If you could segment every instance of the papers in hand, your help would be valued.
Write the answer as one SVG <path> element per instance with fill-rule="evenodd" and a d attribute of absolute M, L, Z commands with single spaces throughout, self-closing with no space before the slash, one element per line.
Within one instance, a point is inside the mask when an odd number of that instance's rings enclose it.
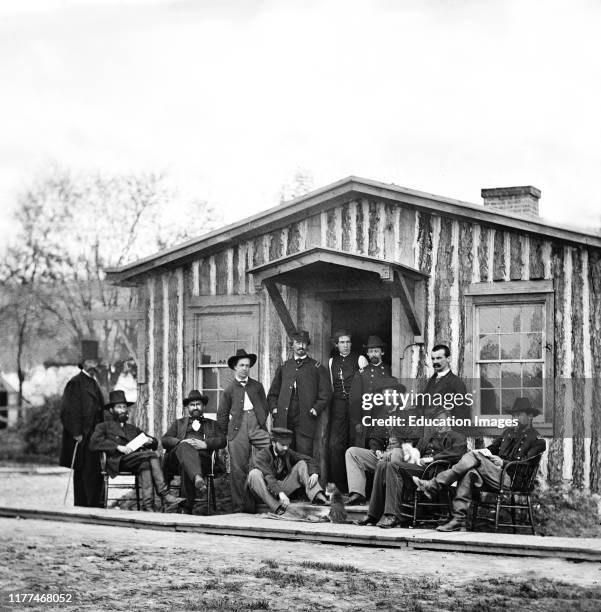
<path fill-rule="evenodd" d="M 150 441 L 150 438 L 143 433 L 140 433 L 137 437 L 130 441 L 126 446 L 128 448 L 132 451 L 136 451 Z"/>
<path fill-rule="evenodd" d="M 491 457 L 492 455 L 491 451 L 487 448 L 482 448 L 484 449 L 478 449 L 475 451 L 487 457 Z"/>

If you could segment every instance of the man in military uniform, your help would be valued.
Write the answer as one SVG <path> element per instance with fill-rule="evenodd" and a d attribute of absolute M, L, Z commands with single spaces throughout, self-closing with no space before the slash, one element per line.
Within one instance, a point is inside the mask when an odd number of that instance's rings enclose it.
<path fill-rule="evenodd" d="M 434 461 L 444 460 L 453 463 L 457 462 L 467 450 L 466 436 L 450 429 L 445 419 L 446 415 L 443 411 L 433 417 L 441 421 L 434 432 L 429 433 L 418 441 L 417 447 L 420 452 L 420 460 L 419 464 L 408 463 L 403 460 L 401 449 L 392 450 L 387 457 L 383 457 L 378 464 L 375 473 L 367 518 L 358 523 L 364 525 L 376 524 L 382 528 L 389 528 L 400 526 L 407 520 L 400 513 L 401 509 L 400 504 L 404 487 L 415 488 L 412 477 L 421 475 L 425 467 Z"/>
<path fill-rule="evenodd" d="M 516 399 L 510 413 L 516 416 L 519 425 L 506 428 L 487 448 L 468 452 L 450 469 L 442 472 L 432 479 L 427 481 L 414 477 L 415 485 L 428 496 L 432 496 L 442 486 L 449 486 L 454 482 L 458 483 L 453 505 L 452 519 L 446 524 L 438 527 L 439 531 L 459 531 L 465 529 L 467 514 L 472 497 L 472 486 L 482 486 L 483 482 L 492 487 L 499 487 L 503 466 L 506 462 L 526 459 L 546 451 L 546 442 L 532 426 L 532 419 L 539 413 L 538 409 L 532 406 L 528 398 L 522 397 Z"/>
<path fill-rule="evenodd" d="M 278 367 L 267 395 L 267 401 L 273 420 L 273 426 L 290 429 L 293 433 L 291 448 L 302 455 L 315 456 L 313 445 L 318 416 L 327 408 L 331 395 L 326 369 L 318 362 L 307 355 L 307 348 L 310 344 L 309 332 L 303 330 L 296 330 L 290 336 L 290 343 L 294 356 Z"/>
<path fill-rule="evenodd" d="M 355 430 L 351 432 L 350 405 L 350 394 L 352 383 L 356 373 L 367 366 L 368 362 L 363 356 L 351 351 L 352 342 L 350 332 L 344 329 L 338 329 L 332 338 L 338 353 L 329 359 L 329 370 L 333 393 L 330 415 L 329 458 L 329 477 L 336 485 L 340 491 L 347 491 L 347 478 L 345 462 L 345 453 L 349 445 L 349 440 L 354 440 Z"/>
<path fill-rule="evenodd" d="M 370 335 L 364 348 L 366 350 L 369 363 L 363 370 L 359 370 L 355 375 L 352 382 L 350 392 L 350 415 L 351 435 L 354 435 L 348 443 L 354 442 L 354 446 L 361 448 L 369 448 L 373 450 L 384 450 L 385 444 L 382 439 L 386 434 L 385 430 L 381 431 L 362 425 L 362 416 L 371 416 L 371 410 L 363 409 L 363 395 L 368 394 L 373 395 L 384 379 L 392 377 L 390 367 L 381 360 L 384 354 L 384 342 L 376 335 Z"/>
<path fill-rule="evenodd" d="M 228 359 L 228 366 L 236 373 L 233 382 L 223 391 L 217 412 L 217 421 L 222 434 L 227 435 L 230 460 L 230 480 L 233 506 L 234 512 L 244 512 L 252 509 L 245 487 L 251 456 L 253 449 L 261 449 L 269 446 L 270 438 L 266 425 L 268 410 L 263 384 L 249 377 L 250 368 L 256 363 L 257 355 L 238 348 L 237 353 Z"/>
<path fill-rule="evenodd" d="M 82 341 L 82 358 L 79 367 L 81 372 L 69 380 L 64 390 L 61 407 L 61 420 L 63 427 L 62 445 L 59 464 L 70 469 L 75 451 L 75 459 L 73 465 L 74 505 L 86 507 L 102 507 L 103 483 L 100 466 L 100 454 L 90 448 L 90 438 L 96 425 L 103 420 L 104 399 L 96 378 L 99 363 L 98 354 L 98 343 L 94 341 Z"/>

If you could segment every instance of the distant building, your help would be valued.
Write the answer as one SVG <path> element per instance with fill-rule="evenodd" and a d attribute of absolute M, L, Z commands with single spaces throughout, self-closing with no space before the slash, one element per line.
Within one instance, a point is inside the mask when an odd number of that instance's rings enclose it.
<path fill-rule="evenodd" d="M 14 389 L 2 374 L 0 372 L 0 429 L 4 429 L 16 425 L 19 420 L 23 415 L 18 403 L 18 391 Z"/>

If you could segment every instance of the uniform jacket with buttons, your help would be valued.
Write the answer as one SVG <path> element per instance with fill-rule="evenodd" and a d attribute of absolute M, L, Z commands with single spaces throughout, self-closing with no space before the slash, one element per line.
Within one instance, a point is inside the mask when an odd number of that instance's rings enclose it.
<path fill-rule="evenodd" d="M 235 379 L 223 392 L 219 404 L 217 412 L 217 420 L 220 431 L 230 440 L 235 438 L 240 428 L 244 410 L 244 396 L 246 391 L 252 404 L 257 421 L 260 427 L 266 430 L 266 421 L 268 413 L 265 392 L 261 383 L 249 377 L 245 386 Z"/>
<path fill-rule="evenodd" d="M 418 443 L 417 447 L 422 457 L 432 457 L 435 461 L 440 460 L 444 460 L 454 464 L 465 454 L 468 452 L 466 437 L 462 433 L 451 430 L 443 433 L 437 432 L 421 439 Z"/>
<path fill-rule="evenodd" d="M 315 433 L 317 418 L 309 413 L 312 408 L 318 415 L 328 406 L 331 396 L 331 387 L 327 371 L 324 366 L 311 357 L 305 357 L 298 365 L 295 359 L 290 359 L 278 367 L 270 388 L 267 398 L 269 409 L 273 416 L 273 427 L 288 427 L 287 414 L 294 388 L 294 383 L 296 382 L 299 404 L 299 420 L 298 431 L 305 436 L 313 437 Z M 277 413 L 273 414 L 276 409 Z"/>
<path fill-rule="evenodd" d="M 546 450 L 546 442 L 540 435 L 537 430 L 529 426 L 521 428 L 517 426 L 507 428 L 488 446 L 488 450 L 494 455 L 498 456 L 506 462 L 526 459 L 535 455 L 542 453 Z"/>
<path fill-rule="evenodd" d="M 465 400 L 466 392 L 466 386 L 459 376 L 450 371 L 441 377 L 434 375 L 428 381 L 423 392 L 425 396 L 431 398 L 431 401 L 425 403 L 425 413 L 427 417 L 432 416 L 439 412 L 442 406 L 450 416 L 462 419 L 470 418 L 471 414 L 471 407 L 467 405 Z M 442 402 L 451 401 L 454 405 L 450 408 L 444 407 Z M 456 405 L 452 396 L 461 395 L 461 399 Z M 441 396 L 438 398 L 434 398 L 435 395 Z"/>
<path fill-rule="evenodd" d="M 256 452 L 251 459 L 250 465 L 250 469 L 256 468 L 260 470 L 265 480 L 268 489 L 276 498 L 283 489 L 280 483 L 290 474 L 292 467 L 302 460 L 306 462 L 309 475 L 315 474 L 320 475 L 319 467 L 312 457 L 298 453 L 292 450 L 288 450 L 282 458 L 282 470 L 278 473 L 276 465 L 276 458 L 272 443 L 270 445 Z"/>
<path fill-rule="evenodd" d="M 386 428 L 362 425 L 363 416 L 374 418 L 387 417 L 386 410 L 382 411 L 375 407 L 370 410 L 363 410 L 363 394 L 374 394 L 379 387 L 383 378 L 391 378 L 390 366 L 381 362 L 377 367 L 371 364 L 362 370 L 356 373 L 353 379 L 350 391 L 350 414 L 351 432 L 355 434 L 355 445 L 361 448 L 366 447 L 374 450 L 385 450 L 387 433 Z"/>
<path fill-rule="evenodd" d="M 119 473 L 119 465 L 121 458 L 125 456 L 117 450 L 117 446 L 123 446 L 135 438 L 141 433 L 143 433 L 141 429 L 134 425 L 126 422 L 123 426 L 113 418 L 98 424 L 95 429 L 90 440 L 90 449 L 94 451 L 104 451 L 107 457 L 106 462 L 106 469 L 108 474 L 112 477 Z M 158 446 L 158 441 L 153 437 L 151 442 L 138 450 L 156 450 Z"/>

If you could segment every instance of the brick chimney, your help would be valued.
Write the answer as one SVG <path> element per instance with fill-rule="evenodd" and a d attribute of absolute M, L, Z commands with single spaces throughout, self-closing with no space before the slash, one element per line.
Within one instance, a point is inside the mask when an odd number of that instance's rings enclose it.
<path fill-rule="evenodd" d="M 481 189 L 481 195 L 484 201 L 484 206 L 489 208 L 514 214 L 539 217 L 539 199 L 541 195 L 541 191 L 533 186 L 519 186 L 517 187 L 493 188 Z"/>

